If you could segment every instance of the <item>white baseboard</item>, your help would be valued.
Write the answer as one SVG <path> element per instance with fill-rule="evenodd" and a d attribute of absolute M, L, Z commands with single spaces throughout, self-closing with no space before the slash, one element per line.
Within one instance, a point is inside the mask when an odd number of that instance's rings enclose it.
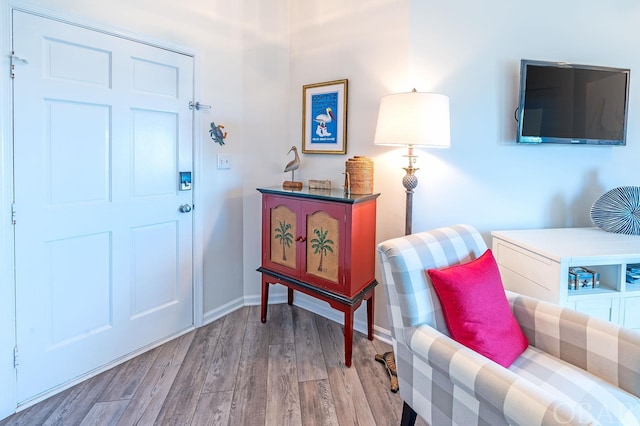
<path fill-rule="evenodd" d="M 243 298 L 238 298 L 221 306 L 215 309 L 205 312 L 203 316 L 203 326 L 211 323 L 246 305 Z"/>

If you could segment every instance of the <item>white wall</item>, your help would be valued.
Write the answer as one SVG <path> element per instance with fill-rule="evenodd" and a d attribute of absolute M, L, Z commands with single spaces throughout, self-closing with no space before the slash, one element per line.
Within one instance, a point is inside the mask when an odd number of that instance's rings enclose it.
<path fill-rule="evenodd" d="M 281 184 L 284 179 L 283 168 L 291 158 L 287 158 L 287 153 L 293 143 L 289 139 L 289 120 L 290 100 L 288 96 L 290 73 L 289 18 L 289 0 L 282 0 L 278 2 L 266 2 L 258 0 L 245 1 L 244 73 L 244 85 L 243 104 L 245 113 L 243 125 L 246 140 L 244 153 L 245 171 L 242 178 L 243 190 L 243 267 L 244 274 L 243 289 L 248 303 L 260 304 L 260 274 L 255 270 L 260 266 L 261 256 L 261 203 L 260 194 L 256 188 Z M 275 288 L 271 293 L 270 300 L 277 300 L 277 296 L 284 293 L 282 288 Z"/>
<path fill-rule="evenodd" d="M 508 2 L 493 0 L 478 2 L 454 0 L 446 2 L 411 1 L 411 57 L 410 72 L 412 84 L 448 94 L 451 102 L 452 146 L 450 150 L 435 153 L 444 167 L 436 174 L 430 173 L 426 164 L 416 196 L 418 216 L 414 226 L 419 230 L 454 222 L 468 222 L 479 228 L 488 240 L 488 232 L 495 229 L 590 226 L 589 208 L 598 196 L 615 186 L 640 184 L 636 162 L 640 155 L 640 129 L 637 124 L 640 113 L 640 98 L 635 71 L 640 69 L 640 57 L 633 45 L 639 34 L 640 7 L 636 1 L 626 0 L 609 3 L 575 0 L 564 1 Z M 552 146 L 521 146 L 514 144 L 516 123 L 513 117 L 518 100 L 519 61 L 523 58 L 631 68 L 628 132 L 628 146 L 622 147 Z"/>

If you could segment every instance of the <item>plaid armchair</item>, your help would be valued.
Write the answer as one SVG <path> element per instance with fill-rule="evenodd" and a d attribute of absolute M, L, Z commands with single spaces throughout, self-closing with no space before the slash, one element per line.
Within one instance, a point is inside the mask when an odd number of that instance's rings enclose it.
<path fill-rule="evenodd" d="M 433 426 L 450 425 L 594 425 L 599 424 L 640 425 L 640 334 L 562 307 L 513 293 L 506 292 L 515 316 L 530 344 L 524 353 L 507 369 L 449 338 L 441 306 L 425 270 L 463 263 L 479 257 L 487 248 L 480 234 L 469 225 L 456 225 L 393 239 L 380 243 L 378 249 L 387 301 L 401 397 L 404 401 L 402 424 L 413 425 L 417 414 Z"/>

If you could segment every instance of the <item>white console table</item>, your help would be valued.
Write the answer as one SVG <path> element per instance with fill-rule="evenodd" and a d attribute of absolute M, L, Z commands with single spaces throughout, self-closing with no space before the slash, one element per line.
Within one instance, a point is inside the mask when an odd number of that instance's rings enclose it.
<path fill-rule="evenodd" d="M 640 283 L 631 284 L 626 282 L 626 267 L 630 264 L 640 264 L 640 236 L 611 233 L 595 228 L 558 228 L 529 230 L 495 231 L 491 233 L 493 240 L 492 249 L 500 270 L 504 286 L 509 290 L 572 308 L 633 329 L 640 329 Z M 600 273 L 600 288 L 568 290 L 569 267 L 585 267 Z"/>

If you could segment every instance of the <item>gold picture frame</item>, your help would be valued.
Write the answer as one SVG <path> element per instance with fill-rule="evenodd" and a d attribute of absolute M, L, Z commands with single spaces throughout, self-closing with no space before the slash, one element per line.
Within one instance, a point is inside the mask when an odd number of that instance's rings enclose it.
<path fill-rule="evenodd" d="M 319 83 L 303 85 L 302 132 L 302 152 L 310 154 L 346 154 L 347 130 L 347 111 L 348 79 L 343 79 Z"/>

